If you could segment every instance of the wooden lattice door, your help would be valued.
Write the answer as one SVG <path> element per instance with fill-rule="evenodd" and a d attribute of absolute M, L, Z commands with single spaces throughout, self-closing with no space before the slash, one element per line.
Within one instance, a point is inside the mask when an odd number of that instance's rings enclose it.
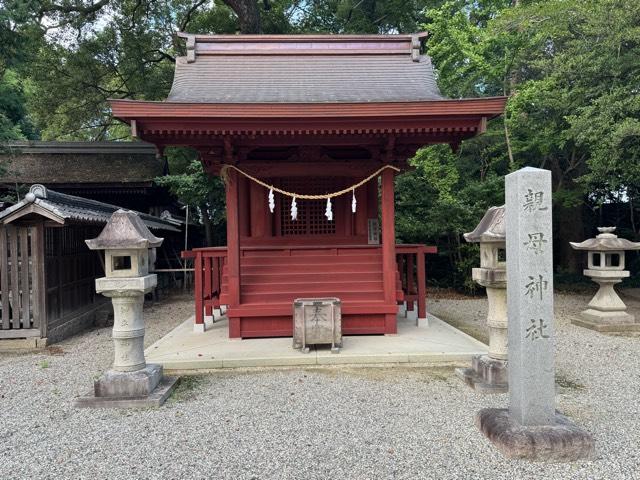
<path fill-rule="evenodd" d="M 327 235 L 335 235 L 337 230 L 336 223 L 340 220 L 337 206 L 338 201 L 332 199 L 332 209 L 334 213 L 334 220 L 330 221 L 325 217 L 326 205 L 326 200 L 316 200 L 296 199 L 298 213 L 296 221 L 291 218 L 291 207 L 293 199 L 287 196 L 280 196 L 278 218 L 279 216 L 279 235 L 286 237 L 293 237 Z M 339 177 L 322 177 L 316 178 L 295 177 L 279 179 L 276 184 L 285 191 L 315 195 L 339 190 L 347 184 L 347 180 Z"/>

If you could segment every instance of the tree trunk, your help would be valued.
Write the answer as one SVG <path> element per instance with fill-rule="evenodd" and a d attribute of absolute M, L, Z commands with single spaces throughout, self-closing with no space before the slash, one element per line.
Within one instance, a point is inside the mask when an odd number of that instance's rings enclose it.
<path fill-rule="evenodd" d="M 209 215 L 208 209 L 204 206 L 201 206 L 200 208 L 202 216 L 202 220 L 205 232 L 206 246 L 214 246 L 214 234 L 213 225 Z"/>
<path fill-rule="evenodd" d="M 554 210 L 553 214 L 555 227 L 554 230 L 554 249 L 555 263 L 559 271 L 574 274 L 580 274 L 584 264 L 584 252 L 574 250 L 569 244 L 570 241 L 577 242 L 585 241 L 584 206 L 580 205 L 575 207 L 566 207 L 559 205 L 554 205 Z"/>
<path fill-rule="evenodd" d="M 257 0 L 223 0 L 234 12 L 238 17 L 240 29 L 240 33 L 245 34 L 256 34 L 261 33 L 261 23 L 260 12 Z"/>

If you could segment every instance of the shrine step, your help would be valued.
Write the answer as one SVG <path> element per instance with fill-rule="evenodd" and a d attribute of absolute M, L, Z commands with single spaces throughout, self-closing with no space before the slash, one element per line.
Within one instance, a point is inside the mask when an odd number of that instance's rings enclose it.
<path fill-rule="evenodd" d="M 368 291 L 354 291 L 348 292 L 337 290 L 303 290 L 299 288 L 294 292 L 277 292 L 271 291 L 268 293 L 241 293 L 241 303 L 264 303 L 293 302 L 295 298 L 316 298 L 335 297 L 339 298 L 343 301 L 354 300 L 360 301 L 369 300 L 381 300 L 383 296 L 382 290 Z"/>
<path fill-rule="evenodd" d="M 229 316 L 252 317 L 263 317 L 286 316 L 291 320 L 293 313 L 293 302 L 283 302 L 267 304 L 259 302 L 260 303 L 242 303 L 239 307 L 232 308 L 228 311 Z M 397 305 L 393 304 L 387 304 L 380 300 L 363 302 L 355 301 L 342 301 L 342 315 L 390 314 L 397 314 Z"/>
<path fill-rule="evenodd" d="M 381 262 L 377 263 L 337 263 L 311 264 L 293 264 L 287 263 L 263 265 L 247 265 L 243 262 L 241 265 L 241 274 L 276 274 L 280 273 L 284 274 L 303 273 L 338 273 L 349 274 L 354 272 L 365 273 L 363 272 L 382 273 L 382 269 Z M 223 269 L 224 274 L 228 269 L 226 264 Z"/>
<path fill-rule="evenodd" d="M 263 271 L 256 273 L 245 274 L 243 270 L 241 274 L 241 281 L 243 285 L 247 285 L 259 283 L 292 283 L 305 282 L 310 280 L 311 275 L 314 282 L 329 282 L 342 281 L 342 279 L 346 279 L 351 282 L 381 281 L 382 275 L 382 269 L 377 271 L 363 272 L 358 271 L 354 272 L 311 272 L 307 271 L 303 273 L 266 273 Z"/>
<path fill-rule="evenodd" d="M 294 265 L 329 264 L 333 265 L 346 263 L 353 264 L 373 264 L 377 265 L 381 264 L 381 255 L 377 254 L 372 254 L 368 255 L 307 255 L 287 256 L 275 255 L 253 256 L 242 256 L 241 261 L 242 266 L 273 265 L 278 265 L 285 264 L 288 266 Z"/>
<path fill-rule="evenodd" d="M 374 291 L 379 293 L 383 293 L 383 284 L 381 280 L 357 281 L 319 281 L 314 277 L 312 281 L 307 276 L 303 284 L 289 281 L 281 283 L 275 282 L 271 282 L 249 283 L 242 280 L 242 290 L 243 294 L 263 293 L 268 294 L 279 292 L 295 295 L 301 290 L 301 286 L 304 290 L 312 292 L 321 291 L 341 292 L 341 296 L 348 292 L 353 292 Z M 319 296 L 314 294 L 314 297 Z"/>

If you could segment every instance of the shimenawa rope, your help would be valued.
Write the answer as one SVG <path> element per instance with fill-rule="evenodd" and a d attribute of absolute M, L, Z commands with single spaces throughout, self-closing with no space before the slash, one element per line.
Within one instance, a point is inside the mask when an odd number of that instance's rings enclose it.
<path fill-rule="evenodd" d="M 355 190 L 377 176 L 386 169 L 391 169 L 400 173 L 400 169 L 391 165 L 385 165 L 377 170 L 366 178 L 351 186 L 339 191 L 331 193 L 318 195 L 300 194 L 286 191 L 265 182 L 253 176 L 233 165 L 226 164 L 221 167 L 220 175 L 225 182 L 228 180 L 227 170 L 231 168 L 235 170 L 249 179 L 266 188 L 290 197 L 299 199 L 316 200 L 333 198 Z"/>

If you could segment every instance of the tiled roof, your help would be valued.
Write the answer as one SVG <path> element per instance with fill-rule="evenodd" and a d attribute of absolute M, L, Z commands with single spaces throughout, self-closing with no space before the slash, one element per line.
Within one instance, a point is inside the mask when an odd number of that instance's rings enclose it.
<path fill-rule="evenodd" d="M 31 186 L 30 190 L 23 200 L 0 212 L 0 222 L 11 215 L 12 219 L 22 211 L 26 214 L 30 211 L 31 204 L 41 208 L 63 223 L 69 220 L 84 223 L 105 224 L 114 212 L 121 208 L 117 206 L 84 198 L 56 192 L 41 185 L 36 184 Z M 136 212 L 147 227 L 152 229 L 172 231 L 180 231 L 172 223 L 148 214 Z"/>
<path fill-rule="evenodd" d="M 413 62 L 408 55 L 383 55 L 263 56 L 202 56 L 191 64 L 183 57 L 177 59 L 174 82 L 167 101 L 172 102 L 216 103 L 337 103 L 426 101 L 443 99 L 436 84 L 430 58 L 422 55 L 419 62 Z"/>
<path fill-rule="evenodd" d="M 148 183 L 164 173 L 164 163 L 156 157 L 156 151 L 153 145 L 141 142 L 37 142 L 13 142 L 0 146 L 0 160 L 7 162 L 7 171 L 0 176 L 0 182 L 9 183 L 41 183 L 49 185 L 77 183 L 123 183 Z"/>
<path fill-rule="evenodd" d="M 343 35 L 317 36 L 205 36 L 180 34 L 187 39 L 187 56 L 177 58 L 173 87 L 166 101 L 171 102 L 198 103 L 343 103 L 396 102 L 443 100 L 437 86 L 430 58 L 419 53 L 422 34 L 411 35 L 349 36 Z"/>

